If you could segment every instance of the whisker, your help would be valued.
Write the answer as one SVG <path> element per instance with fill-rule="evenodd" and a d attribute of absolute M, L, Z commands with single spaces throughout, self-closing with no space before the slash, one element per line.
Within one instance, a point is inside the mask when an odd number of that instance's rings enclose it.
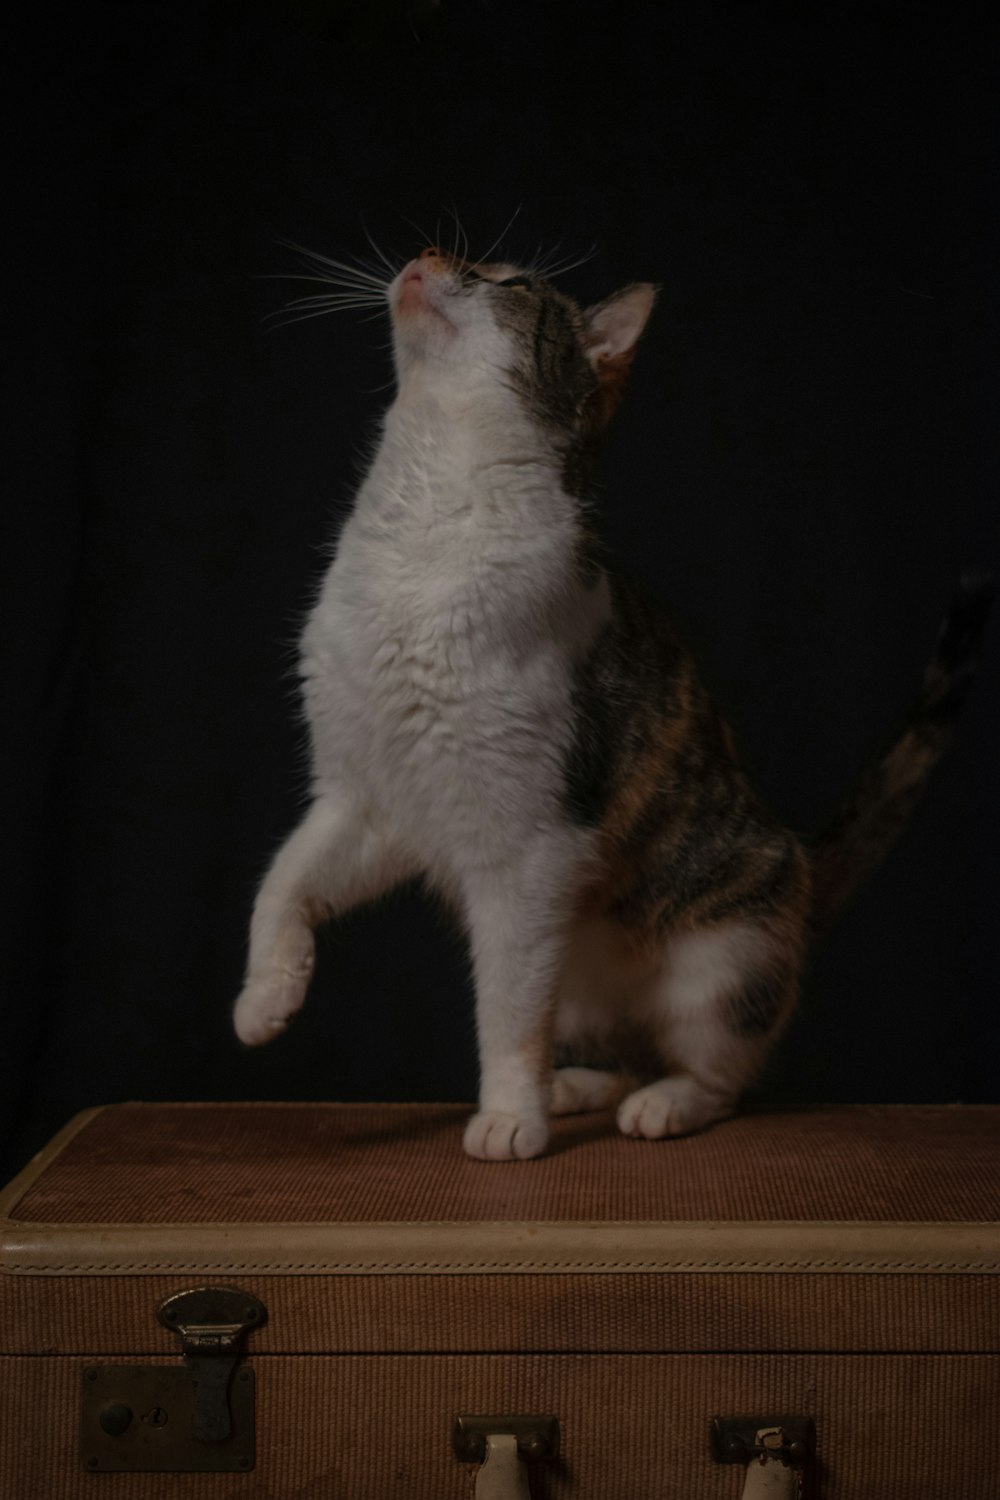
<path fill-rule="evenodd" d="M 388 284 L 385 278 L 361 267 L 338 261 L 289 240 L 279 238 L 278 243 L 300 255 L 312 269 L 327 267 L 340 273 L 384 287 Z"/>
<path fill-rule="evenodd" d="M 489 257 L 502 242 L 510 230 L 521 211 L 523 205 L 519 204 L 505 225 L 501 232 L 489 247 L 485 253 L 477 258 L 477 263 L 481 264 L 488 261 Z"/>
<path fill-rule="evenodd" d="M 468 237 L 463 227 L 453 197 L 448 208 L 455 227 L 455 233 L 452 256 L 467 261 L 469 246 Z M 459 249 L 460 243 L 462 247 L 461 256 L 459 256 Z"/>
<path fill-rule="evenodd" d="M 542 256 L 542 242 L 539 242 L 526 268 L 531 275 L 544 276 L 544 262 Z"/>
<path fill-rule="evenodd" d="M 368 241 L 382 265 L 390 272 L 390 279 L 394 279 L 398 271 L 398 267 L 394 266 L 374 240 L 362 216 L 361 220 L 363 231 Z"/>
<path fill-rule="evenodd" d="M 409 217 L 405 217 L 404 220 L 416 233 L 422 243 L 426 246 L 430 246 L 435 243 L 421 225 Z"/>
<path fill-rule="evenodd" d="M 324 283 L 320 278 L 313 284 L 324 285 L 333 288 L 319 293 L 302 294 L 313 297 L 332 298 L 360 298 L 369 300 L 373 302 L 381 302 L 385 300 L 386 294 L 385 290 L 364 286 L 340 286 L 336 283 Z"/>
<path fill-rule="evenodd" d="M 374 293 L 368 289 L 360 289 L 349 289 L 310 295 L 293 299 L 286 305 L 301 304 L 309 302 L 332 302 L 352 300 L 366 301 L 372 305 L 381 305 L 386 301 L 383 293 Z"/>
<path fill-rule="evenodd" d="M 598 253 L 598 247 L 595 242 L 587 251 L 573 259 L 569 259 L 547 266 L 541 274 L 550 278 L 564 275 L 594 259 Z"/>
<path fill-rule="evenodd" d="M 313 309 L 320 311 L 333 311 L 374 308 L 381 310 L 380 304 L 369 300 L 345 299 L 300 299 L 263 315 L 262 322 L 285 317 L 291 313 Z"/>
<path fill-rule="evenodd" d="M 542 244 L 539 245 L 536 262 L 536 275 L 547 276 L 550 272 L 550 268 L 558 264 L 561 256 L 563 241 L 559 240 L 548 251 L 543 253 Z"/>
<path fill-rule="evenodd" d="M 278 328 L 328 315 L 334 311 L 345 310 L 338 308 L 321 308 L 310 311 L 300 312 L 293 316 L 286 316 L 280 320 L 271 322 L 265 331 L 270 332 Z M 283 309 L 282 313 L 288 311 Z M 360 306 L 367 306 L 367 303 Z"/>
<path fill-rule="evenodd" d="M 363 292 L 373 295 L 384 295 L 388 285 L 382 284 L 371 284 L 364 282 L 354 282 L 344 278 L 336 278 L 328 276 L 310 275 L 299 273 L 263 273 L 254 279 L 300 280 L 310 283 L 342 288 L 349 291 Z"/>

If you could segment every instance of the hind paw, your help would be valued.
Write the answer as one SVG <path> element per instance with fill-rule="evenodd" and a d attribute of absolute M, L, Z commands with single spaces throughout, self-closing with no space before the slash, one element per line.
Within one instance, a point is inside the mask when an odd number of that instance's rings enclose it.
<path fill-rule="evenodd" d="M 554 1115 L 563 1115 L 603 1109 L 614 1104 L 623 1091 L 623 1081 L 620 1075 L 612 1072 L 582 1067 L 557 1068 L 553 1076 L 550 1111 Z"/>
<path fill-rule="evenodd" d="M 617 1118 L 618 1129 L 624 1134 L 635 1138 L 658 1139 L 696 1132 L 733 1113 L 733 1102 L 711 1094 L 689 1077 L 677 1077 L 659 1080 L 628 1095 L 619 1108 Z"/>

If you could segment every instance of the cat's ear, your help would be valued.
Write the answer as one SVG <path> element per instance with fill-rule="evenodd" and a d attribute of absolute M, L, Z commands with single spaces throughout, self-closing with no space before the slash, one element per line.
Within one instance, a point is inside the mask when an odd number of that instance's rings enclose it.
<path fill-rule="evenodd" d="M 631 356 L 653 308 L 658 288 L 651 283 L 635 283 L 584 311 L 585 326 L 584 346 L 591 363 L 598 367 L 605 361 L 614 361 Z"/>
<path fill-rule="evenodd" d="M 619 403 L 638 340 L 653 309 L 658 289 L 651 283 L 635 283 L 584 311 L 583 348 L 598 378 L 598 386 L 588 403 L 591 422 L 598 432 L 606 425 Z"/>

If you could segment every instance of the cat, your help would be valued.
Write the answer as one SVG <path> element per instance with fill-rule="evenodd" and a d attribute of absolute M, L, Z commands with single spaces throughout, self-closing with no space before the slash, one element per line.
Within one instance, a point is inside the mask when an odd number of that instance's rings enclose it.
<path fill-rule="evenodd" d="M 391 315 L 397 386 L 375 453 L 302 636 L 301 674 L 313 756 L 313 802 L 269 869 L 253 907 L 247 973 L 234 1015 L 237 1036 L 253 1046 L 279 1034 L 302 1004 L 314 969 L 314 928 L 418 874 L 449 899 L 468 933 L 474 971 L 481 1084 L 478 1109 L 464 1131 L 464 1150 L 480 1160 L 530 1159 L 546 1151 L 550 1115 L 615 1106 L 623 1134 L 652 1140 L 700 1130 L 733 1113 L 793 1011 L 806 950 L 894 839 L 944 745 L 969 679 L 990 596 L 987 580 L 969 575 L 960 586 L 918 699 L 902 732 L 865 776 L 824 838 L 809 846 L 768 812 L 740 770 L 730 730 L 700 682 L 688 651 L 664 616 L 622 578 L 604 555 L 588 502 L 597 445 L 618 403 L 658 289 L 640 282 L 583 309 L 538 272 L 502 262 L 477 262 L 428 246 L 387 283 L 359 274 L 343 293 L 302 300 L 303 317 L 328 304 L 386 300 Z M 586 1062 L 554 1070 L 557 1049 Z"/>

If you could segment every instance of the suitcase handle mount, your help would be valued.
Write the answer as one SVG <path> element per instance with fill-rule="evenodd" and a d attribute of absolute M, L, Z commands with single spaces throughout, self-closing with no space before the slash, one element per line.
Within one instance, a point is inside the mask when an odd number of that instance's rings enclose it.
<path fill-rule="evenodd" d="M 474 1500 L 529 1500 L 528 1465 L 557 1458 L 559 1452 L 560 1432 L 558 1419 L 550 1415 L 536 1416 L 459 1416 L 454 1423 L 452 1444 L 455 1456 L 463 1462 L 481 1465 L 475 1481 Z"/>

